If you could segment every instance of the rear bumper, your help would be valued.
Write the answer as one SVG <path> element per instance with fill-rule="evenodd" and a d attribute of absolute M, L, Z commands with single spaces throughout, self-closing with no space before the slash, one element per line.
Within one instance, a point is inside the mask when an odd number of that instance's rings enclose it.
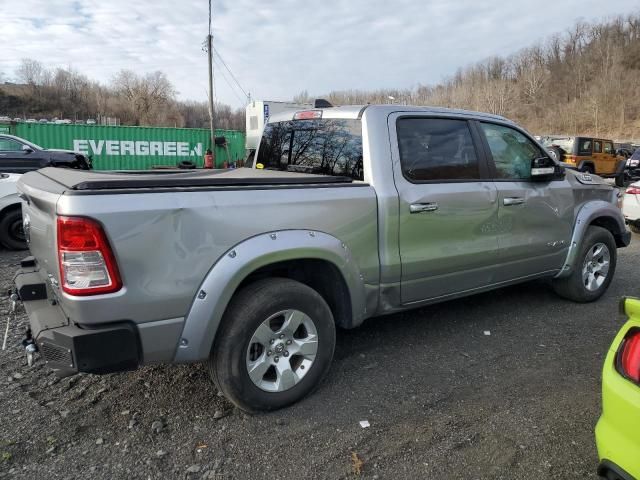
<path fill-rule="evenodd" d="M 15 288 L 29 317 L 30 328 L 40 351 L 48 365 L 62 375 L 70 375 L 80 372 L 95 373 L 102 374 L 135 369 L 142 363 L 142 349 L 137 327 L 132 322 L 119 322 L 90 328 L 73 324 L 66 316 L 36 270 L 32 269 L 22 269 L 17 272 L 15 279 Z"/>

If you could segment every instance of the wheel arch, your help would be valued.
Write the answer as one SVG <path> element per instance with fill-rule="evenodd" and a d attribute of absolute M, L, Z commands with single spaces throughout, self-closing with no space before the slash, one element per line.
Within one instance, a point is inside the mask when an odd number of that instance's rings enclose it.
<path fill-rule="evenodd" d="M 237 291 L 254 280 L 268 276 L 282 276 L 300 281 L 312 287 L 325 298 L 335 316 L 337 325 L 348 327 L 358 325 L 366 315 L 366 297 L 363 279 L 348 247 L 338 239 L 326 233 L 306 230 L 285 230 L 258 235 L 243 241 L 230 249 L 216 261 L 198 288 L 184 322 L 182 334 L 175 356 L 176 363 L 202 361 L 208 357 L 221 321 L 230 301 Z M 309 273 L 312 268 L 317 270 L 317 275 Z M 322 284 L 326 281 L 332 285 Z"/>
<path fill-rule="evenodd" d="M 20 209 L 22 202 L 18 194 L 11 194 L 0 199 L 0 218 L 4 216 L 7 212 L 11 210 Z"/>
<path fill-rule="evenodd" d="M 626 229 L 624 219 L 619 209 L 613 204 L 600 200 L 588 202 L 581 207 L 577 214 L 569 247 L 568 253 L 561 271 L 555 276 L 558 278 L 565 277 L 571 274 L 573 268 L 583 239 L 589 226 L 598 226 L 606 229 L 611 232 L 615 240 L 617 247 L 623 247 L 629 244 L 629 233 Z"/>
<path fill-rule="evenodd" d="M 586 160 L 580 161 L 580 162 L 577 166 L 578 171 L 583 171 L 584 167 L 589 166 L 592 168 L 594 174 L 598 174 L 597 173 L 594 160 L 588 159 L 590 160 Z"/>

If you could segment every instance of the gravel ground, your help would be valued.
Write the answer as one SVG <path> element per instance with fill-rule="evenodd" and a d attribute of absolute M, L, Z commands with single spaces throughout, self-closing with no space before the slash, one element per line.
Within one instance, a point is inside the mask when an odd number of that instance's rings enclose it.
<path fill-rule="evenodd" d="M 637 293 L 634 281 L 640 268 L 640 243 L 637 237 L 630 247 L 619 251 L 618 272 L 607 294 L 595 304 L 578 305 L 556 298 L 547 282 L 534 282 L 397 315 L 370 320 L 356 330 L 338 332 L 335 360 L 329 377 L 311 397 L 280 412 L 250 417 L 236 410 L 213 388 L 203 365 L 146 367 L 134 372 L 104 376 L 80 375 L 60 380 L 39 361 L 27 368 L 20 343 L 26 320 L 23 314 L 11 325 L 7 350 L 0 354 L 0 478 L 72 478 L 183 478 L 202 479 L 357 478 L 536 479 L 596 478 L 597 457 L 592 433 L 600 411 L 599 377 L 604 354 L 623 320 L 616 307 L 620 296 Z M 23 253 L 0 251 L 0 292 L 10 287 L 12 276 Z M 5 298 L 0 305 L 2 334 L 9 305 Z M 368 429 L 360 426 L 361 419 L 370 421 Z"/>

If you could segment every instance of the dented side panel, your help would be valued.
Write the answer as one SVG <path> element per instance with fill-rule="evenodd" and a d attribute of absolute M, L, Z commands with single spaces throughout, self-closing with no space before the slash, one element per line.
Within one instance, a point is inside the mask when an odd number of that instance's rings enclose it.
<path fill-rule="evenodd" d="M 62 195 L 57 202 L 57 215 L 89 216 L 102 223 L 117 260 L 124 286 L 119 292 L 95 297 L 71 297 L 59 291 L 60 303 L 69 317 L 93 324 L 117 320 L 130 320 L 139 323 L 185 316 L 205 275 L 221 256 L 233 246 L 254 236 L 279 230 L 306 229 L 327 233 L 343 242 L 350 250 L 362 276 L 363 283 L 377 285 L 379 280 L 376 197 L 372 187 L 298 188 L 267 190 L 243 190 L 183 192 L 81 196 Z M 227 285 L 214 285 L 215 289 L 226 289 Z"/>

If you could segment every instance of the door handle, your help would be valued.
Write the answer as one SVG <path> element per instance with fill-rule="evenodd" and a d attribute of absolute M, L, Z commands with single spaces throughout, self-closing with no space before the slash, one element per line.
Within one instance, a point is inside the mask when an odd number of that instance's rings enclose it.
<path fill-rule="evenodd" d="M 420 203 L 418 204 L 411 204 L 410 207 L 410 213 L 415 213 L 430 212 L 435 211 L 439 208 L 437 203 Z"/>
<path fill-rule="evenodd" d="M 525 199 L 522 197 L 505 197 L 503 201 L 504 206 L 518 205 L 523 204 L 525 203 Z"/>

